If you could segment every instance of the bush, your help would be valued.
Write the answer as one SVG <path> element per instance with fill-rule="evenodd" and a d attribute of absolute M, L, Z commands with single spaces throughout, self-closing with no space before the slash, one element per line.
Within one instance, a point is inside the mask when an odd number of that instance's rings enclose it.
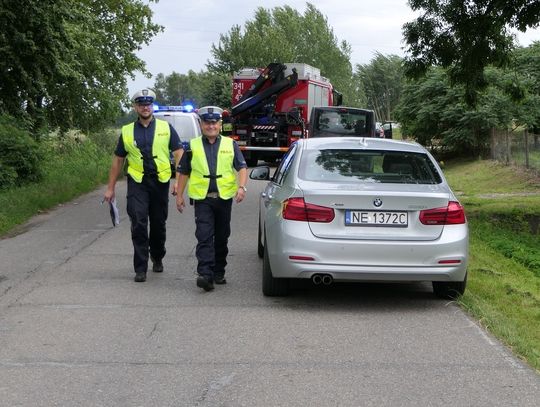
<path fill-rule="evenodd" d="M 108 128 L 102 130 L 98 132 L 94 132 L 90 133 L 88 137 L 98 146 L 102 148 L 108 152 L 112 155 L 117 143 L 118 139 L 120 135 L 120 129 L 116 128 Z"/>
<path fill-rule="evenodd" d="M 16 120 L 8 115 L 0 115 L 0 190 L 15 185 L 21 185 L 25 183 L 37 181 L 42 178 L 42 173 L 39 160 L 39 145 L 31 136 L 28 131 L 24 130 L 16 125 Z"/>

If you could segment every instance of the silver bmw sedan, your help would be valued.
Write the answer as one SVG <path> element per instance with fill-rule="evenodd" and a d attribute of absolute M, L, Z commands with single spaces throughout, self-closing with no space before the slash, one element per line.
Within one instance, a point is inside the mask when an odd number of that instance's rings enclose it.
<path fill-rule="evenodd" d="M 335 281 L 431 281 L 435 295 L 446 298 L 453 298 L 464 293 L 467 276 L 468 240 L 468 227 L 464 209 L 448 185 L 440 168 L 431 154 L 417 143 L 375 138 L 360 138 L 333 137 L 325 138 L 301 139 L 291 146 L 272 176 L 269 167 L 257 167 L 251 171 L 250 179 L 269 181 L 260 198 L 259 212 L 258 254 L 263 260 L 263 293 L 268 296 L 282 296 L 288 294 L 291 279 L 311 279 L 314 284 L 330 284 Z"/>

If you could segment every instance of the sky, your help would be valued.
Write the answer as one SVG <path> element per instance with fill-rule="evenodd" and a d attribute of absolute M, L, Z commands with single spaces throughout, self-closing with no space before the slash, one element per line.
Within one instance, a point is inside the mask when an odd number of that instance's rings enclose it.
<path fill-rule="evenodd" d="M 198 72 L 206 69 L 205 64 L 213 58 L 210 53 L 211 45 L 218 44 L 220 34 L 227 34 L 234 25 L 244 26 L 245 21 L 253 20 L 257 8 L 261 6 L 267 9 L 287 5 L 304 14 L 306 7 L 306 0 L 267 0 L 263 2 L 230 0 L 226 1 L 206 0 L 161 0 L 157 3 L 149 3 L 154 13 L 153 21 L 163 26 L 165 30 L 154 37 L 149 45 L 144 47 L 137 54 L 146 64 L 147 69 L 153 76 L 149 80 L 141 74 L 137 74 L 135 80 L 127 79 L 130 95 L 140 89 L 153 86 L 157 73 L 168 75 L 174 72 L 184 74 L 191 70 Z M 339 42 L 346 40 L 352 48 L 351 59 L 352 65 L 369 63 L 377 51 L 383 54 L 393 54 L 404 56 L 402 37 L 402 27 L 404 23 L 411 21 L 418 15 L 409 8 L 406 0 L 311 0 L 310 2 L 327 18 L 328 22 Z M 540 39 L 540 29 L 518 33 L 518 43 L 524 47 Z M 300 61 L 278 61 L 282 62 L 302 62 Z"/>

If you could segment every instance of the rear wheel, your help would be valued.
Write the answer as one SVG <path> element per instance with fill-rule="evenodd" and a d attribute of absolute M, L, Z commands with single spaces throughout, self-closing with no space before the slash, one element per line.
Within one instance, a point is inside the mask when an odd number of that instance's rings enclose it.
<path fill-rule="evenodd" d="M 456 299 L 464 293 L 466 287 L 467 277 L 467 273 L 463 281 L 453 282 L 440 282 L 434 281 L 432 282 L 433 290 L 435 295 L 441 298 L 448 299 Z"/>
<path fill-rule="evenodd" d="M 263 294 L 266 296 L 287 296 L 289 288 L 289 283 L 288 279 L 283 279 L 273 277 L 269 260 L 267 245 L 265 245 L 264 248 L 263 265 L 262 288 Z"/>

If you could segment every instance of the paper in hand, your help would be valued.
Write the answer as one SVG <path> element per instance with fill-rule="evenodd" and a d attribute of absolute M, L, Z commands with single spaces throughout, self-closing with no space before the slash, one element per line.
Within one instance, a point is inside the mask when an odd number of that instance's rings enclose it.
<path fill-rule="evenodd" d="M 116 204 L 116 199 L 113 199 L 109 204 L 110 214 L 113 227 L 119 225 L 120 221 L 119 213 L 118 208 Z"/>

